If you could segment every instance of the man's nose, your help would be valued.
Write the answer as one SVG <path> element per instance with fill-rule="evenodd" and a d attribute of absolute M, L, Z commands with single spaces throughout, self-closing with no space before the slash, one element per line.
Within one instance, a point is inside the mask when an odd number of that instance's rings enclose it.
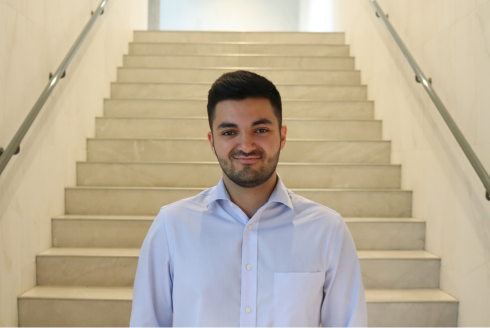
<path fill-rule="evenodd" d="M 253 135 L 242 133 L 239 139 L 239 144 L 237 148 L 243 152 L 248 153 L 256 149 L 255 141 Z"/>

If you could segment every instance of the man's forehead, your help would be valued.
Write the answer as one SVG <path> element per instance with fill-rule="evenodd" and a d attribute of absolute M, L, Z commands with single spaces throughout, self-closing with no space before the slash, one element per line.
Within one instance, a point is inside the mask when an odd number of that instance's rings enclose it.
<path fill-rule="evenodd" d="M 261 117 L 274 116 L 274 111 L 271 104 L 269 100 L 265 98 L 247 98 L 243 100 L 224 100 L 216 104 L 215 116 L 231 116 L 247 118 L 253 119 L 253 117 Z"/>

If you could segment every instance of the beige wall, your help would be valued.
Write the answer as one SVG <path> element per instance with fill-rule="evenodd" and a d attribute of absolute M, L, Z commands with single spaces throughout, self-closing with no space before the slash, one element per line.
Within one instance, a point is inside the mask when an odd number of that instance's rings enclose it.
<path fill-rule="evenodd" d="M 62 79 L 34 123 L 21 145 L 21 153 L 13 157 L 0 178 L 0 326 L 15 326 L 17 322 L 17 296 L 36 285 L 35 254 L 51 246 L 51 217 L 64 214 L 64 187 L 75 185 L 75 162 L 86 160 L 86 138 L 94 136 L 94 117 L 102 115 L 103 98 L 110 95 L 110 82 L 116 80 L 116 67 L 122 65 L 122 55 L 127 52 L 128 43 L 132 38 L 133 29 L 147 29 L 147 0 L 110 0 L 103 15 L 98 20 L 68 69 L 66 78 Z M 101 0 L 0 0 L 0 146 L 5 148 L 47 83 L 49 72 L 54 72 L 90 17 L 90 12 L 98 6 Z"/>
<path fill-rule="evenodd" d="M 490 326 L 490 202 L 485 199 L 483 186 L 422 87 L 414 81 L 414 75 L 386 28 L 376 16 L 368 0 L 333 0 L 336 7 L 336 29 L 346 32 L 346 40 L 351 46 L 351 55 L 356 56 L 356 67 L 362 70 L 362 82 L 368 84 L 369 98 L 375 101 L 376 117 L 383 120 L 383 136 L 392 141 L 392 162 L 402 164 L 402 188 L 414 190 L 413 216 L 427 220 L 426 250 L 442 257 L 441 289 L 460 299 L 459 326 Z M 488 171 L 490 171 L 490 0 L 378 0 L 381 6 L 427 76 L 432 78 L 435 89 Z"/>

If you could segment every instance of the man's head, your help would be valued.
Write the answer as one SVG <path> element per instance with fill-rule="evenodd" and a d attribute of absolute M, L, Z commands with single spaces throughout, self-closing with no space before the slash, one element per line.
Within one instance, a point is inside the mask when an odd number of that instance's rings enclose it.
<path fill-rule="evenodd" d="M 226 177 L 239 186 L 249 188 L 260 186 L 273 176 L 279 159 L 279 154 L 285 144 L 287 128 L 282 125 L 282 110 L 280 94 L 272 83 L 262 76 L 246 71 L 237 71 L 222 75 L 211 87 L 208 97 L 208 117 L 211 130 L 208 134 L 208 138 Z"/>

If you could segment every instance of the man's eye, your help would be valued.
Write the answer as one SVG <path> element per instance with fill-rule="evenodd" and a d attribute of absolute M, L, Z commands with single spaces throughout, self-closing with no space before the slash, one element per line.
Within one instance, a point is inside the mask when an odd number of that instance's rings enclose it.
<path fill-rule="evenodd" d="M 234 134 L 234 131 L 225 131 L 221 134 L 224 136 L 230 136 Z"/>
<path fill-rule="evenodd" d="M 260 128 L 260 129 L 255 130 L 260 133 L 264 133 L 268 132 L 268 129 L 264 128 Z"/>

